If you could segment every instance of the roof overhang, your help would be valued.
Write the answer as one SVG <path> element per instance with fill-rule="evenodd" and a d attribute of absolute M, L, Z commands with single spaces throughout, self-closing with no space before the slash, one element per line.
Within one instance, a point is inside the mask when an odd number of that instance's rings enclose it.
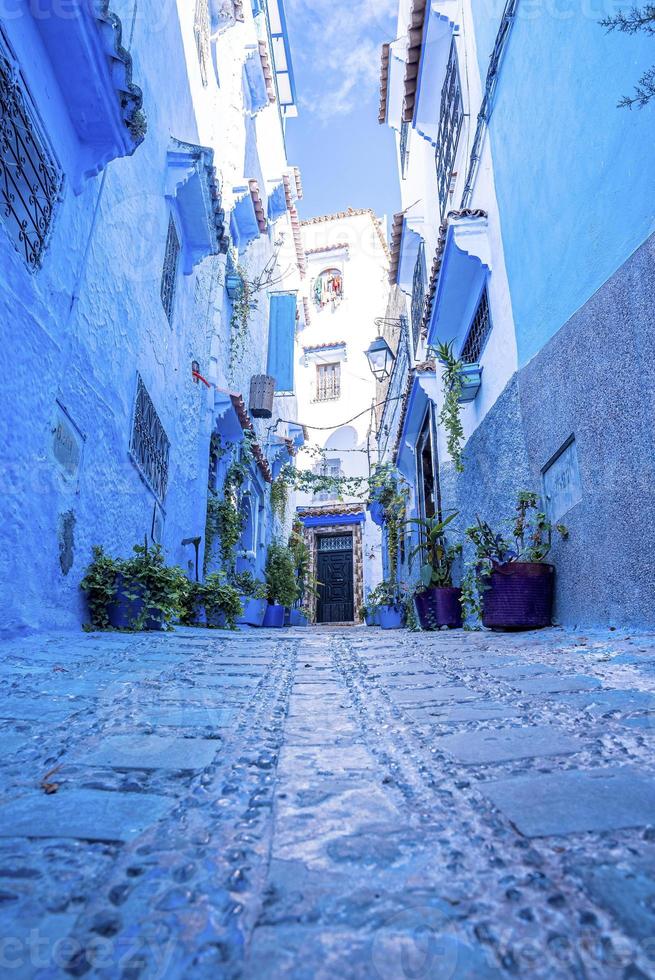
<path fill-rule="evenodd" d="M 315 508 L 297 508 L 297 515 L 303 526 L 308 528 L 317 527 L 326 527 L 364 523 L 366 519 L 366 513 L 364 504 L 358 505 L 337 504 L 333 505 L 319 506 Z"/>
<path fill-rule="evenodd" d="M 415 478 L 415 455 L 417 444 L 425 423 L 426 414 L 430 403 L 436 401 L 438 383 L 434 371 L 422 371 L 416 370 L 412 374 L 403 409 L 403 417 L 396 448 L 395 457 L 396 465 L 403 475 L 412 483 Z"/>
<path fill-rule="evenodd" d="M 286 214 L 287 210 L 287 206 L 286 195 L 283 180 L 269 182 L 268 203 L 268 217 L 271 222 L 275 222 Z"/>
<path fill-rule="evenodd" d="M 426 8 L 421 51 L 416 82 L 412 122 L 418 133 L 435 145 L 438 137 L 442 91 L 445 79 L 453 35 L 457 27 L 455 19 L 458 5 L 456 0 L 441 0 L 438 5 L 432 0 Z"/>
<path fill-rule="evenodd" d="M 322 363 L 332 363 L 336 361 L 347 361 L 347 348 L 345 342 L 340 341 L 338 342 L 330 342 L 317 345 L 303 347 L 303 356 L 305 367 L 311 362 Z"/>
<path fill-rule="evenodd" d="M 407 217 L 402 226 L 398 251 L 397 284 L 407 294 L 412 295 L 414 273 L 419 250 L 423 239 L 421 234 L 412 228 Z"/>
<path fill-rule="evenodd" d="M 400 39 L 391 43 L 388 68 L 386 115 L 386 121 L 390 127 L 397 131 L 401 130 L 404 99 L 405 55 L 404 43 Z"/>
<path fill-rule="evenodd" d="M 483 212 L 456 212 L 449 219 L 444 236 L 437 251 L 426 317 L 427 343 L 432 346 L 441 341 L 454 341 L 455 353 L 460 352 L 491 269 L 491 261 L 487 219 Z"/>
<path fill-rule="evenodd" d="M 261 235 L 260 222 L 255 207 L 255 203 L 249 184 L 233 188 L 235 202 L 231 216 L 231 234 L 239 251 L 244 251 L 251 242 Z"/>
<path fill-rule="evenodd" d="M 176 203 L 183 234 L 183 265 L 185 274 L 190 274 L 198 263 L 208 256 L 227 252 L 228 240 L 224 223 L 225 213 L 221 205 L 221 197 L 214 165 L 212 149 L 172 139 L 167 156 L 166 197 Z"/>
<path fill-rule="evenodd" d="M 249 104 L 248 108 L 251 113 L 256 114 L 270 104 L 269 87 L 270 82 L 266 75 L 259 44 L 246 46 L 246 55 L 244 63 L 244 70 L 249 96 Z M 270 75 L 270 64 L 269 66 L 269 77 Z"/>
<path fill-rule="evenodd" d="M 244 432 L 248 431 L 254 435 L 255 431 L 243 398 L 240 394 L 215 387 L 213 411 L 215 429 L 225 441 L 235 443 L 242 440 Z M 273 478 L 270 465 L 261 447 L 257 441 L 252 441 L 251 447 L 255 461 L 265 482 L 271 483 Z"/>
<path fill-rule="evenodd" d="M 122 44 L 122 27 L 120 19 L 109 10 L 109 0 L 68 0 L 64 16 L 56 0 L 41 0 L 34 21 L 47 53 L 67 107 L 80 146 L 79 163 L 71 177 L 75 193 L 81 193 L 85 179 L 96 175 L 113 159 L 131 155 L 144 139 L 147 123 L 141 113 L 142 92 L 132 81 L 132 58 Z"/>

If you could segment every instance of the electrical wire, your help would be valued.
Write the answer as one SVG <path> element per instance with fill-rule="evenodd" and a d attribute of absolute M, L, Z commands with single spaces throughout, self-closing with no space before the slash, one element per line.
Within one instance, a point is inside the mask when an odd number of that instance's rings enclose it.
<path fill-rule="evenodd" d="M 371 410 L 384 405 L 386 401 L 391 402 L 403 400 L 404 394 L 393 398 L 381 401 L 371 406 L 349 419 L 345 421 L 327 426 L 319 426 L 303 423 L 297 420 L 292 420 L 278 419 L 277 424 L 281 423 L 295 425 L 300 425 L 307 429 L 315 431 L 332 431 L 348 424 L 371 412 Z"/>

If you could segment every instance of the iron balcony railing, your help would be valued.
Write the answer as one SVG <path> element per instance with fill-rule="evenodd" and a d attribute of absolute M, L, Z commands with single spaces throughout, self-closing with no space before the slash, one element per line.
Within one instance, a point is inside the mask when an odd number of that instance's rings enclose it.
<path fill-rule="evenodd" d="M 400 342 L 393 367 L 378 430 L 378 448 L 380 461 L 388 459 L 397 439 L 400 416 L 403 396 L 406 388 L 410 365 L 407 341 L 403 335 Z"/>
<path fill-rule="evenodd" d="M 422 325 L 425 302 L 426 286 L 426 273 L 424 244 L 421 240 L 414 269 L 413 280 L 411 310 L 411 318 L 413 349 L 415 355 L 420 337 Z"/>

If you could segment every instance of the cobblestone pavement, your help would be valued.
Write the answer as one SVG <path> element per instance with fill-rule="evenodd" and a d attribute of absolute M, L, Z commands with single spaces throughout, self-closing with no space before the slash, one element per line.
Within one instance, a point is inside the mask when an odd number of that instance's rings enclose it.
<path fill-rule="evenodd" d="M 0 975 L 4 977 L 199 978 L 354 978 L 619 977 L 627 980 L 655 976 L 655 783 L 652 778 L 655 711 L 655 636 L 550 631 L 518 636 L 464 633 L 412 634 L 362 629 L 235 632 L 180 630 L 168 635 L 64 635 L 28 638 L 0 644 L 0 748 L 3 758 L 0 810 Z"/>

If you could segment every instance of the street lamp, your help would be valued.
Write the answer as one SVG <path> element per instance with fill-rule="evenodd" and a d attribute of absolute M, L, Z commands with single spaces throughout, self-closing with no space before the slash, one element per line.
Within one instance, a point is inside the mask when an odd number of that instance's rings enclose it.
<path fill-rule="evenodd" d="M 395 357 L 384 337 L 378 336 L 370 345 L 367 351 L 365 352 L 372 372 L 378 382 L 382 382 L 390 376 Z"/>

